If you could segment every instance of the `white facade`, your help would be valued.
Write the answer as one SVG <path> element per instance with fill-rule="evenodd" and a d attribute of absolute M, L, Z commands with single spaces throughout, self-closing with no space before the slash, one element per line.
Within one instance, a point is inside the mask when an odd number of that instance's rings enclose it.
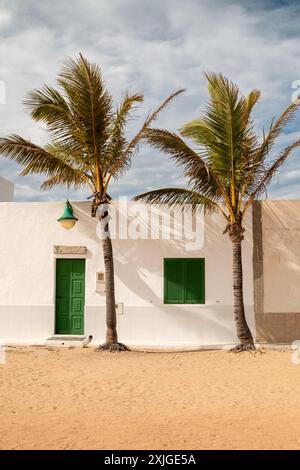
<path fill-rule="evenodd" d="M 237 341 L 233 317 L 232 274 L 232 260 L 231 245 L 227 235 L 222 235 L 225 220 L 217 215 L 205 217 L 203 247 L 196 251 L 187 251 L 186 244 L 181 240 L 113 240 L 115 266 L 116 302 L 125 304 L 123 314 L 118 316 L 118 326 L 119 340 L 127 345 L 162 347 L 193 347 L 233 343 Z M 55 280 L 56 258 L 86 257 L 86 275 L 84 325 L 84 335 L 92 335 L 95 342 L 103 342 L 105 335 L 105 294 L 96 293 L 96 272 L 104 270 L 101 242 L 96 233 L 96 220 L 90 217 L 90 202 L 72 202 L 74 214 L 80 221 L 69 231 L 64 230 L 56 220 L 62 214 L 63 202 L 37 203 L 0 203 L 0 343 L 42 343 L 55 333 Z M 205 257 L 205 305 L 165 305 L 163 298 L 163 259 Z M 245 269 L 244 290 L 247 319 L 254 331 L 252 252 L 252 220 L 250 214 L 245 222 L 246 232 L 243 247 L 243 260 Z M 87 246 L 87 255 L 54 255 L 53 246 Z"/>
<path fill-rule="evenodd" d="M 9 181 L 1 177 L 0 178 L 0 202 L 10 202 L 14 200 L 14 184 Z"/>

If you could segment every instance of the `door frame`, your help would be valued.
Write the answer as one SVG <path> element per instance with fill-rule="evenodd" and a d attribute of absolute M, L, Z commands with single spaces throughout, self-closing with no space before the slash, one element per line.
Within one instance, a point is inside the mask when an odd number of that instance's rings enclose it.
<path fill-rule="evenodd" d="M 87 269 L 87 256 L 78 255 L 74 254 L 69 254 L 59 255 L 59 254 L 53 257 L 53 300 L 54 308 L 53 329 L 54 335 L 63 336 L 76 336 L 76 334 L 62 334 L 56 333 L 56 291 L 57 269 L 57 260 L 85 260 L 84 267 L 84 294 L 83 317 L 83 336 L 85 331 L 85 312 L 86 290 L 86 283 L 87 275 L 86 277 Z M 77 335 L 80 336 L 82 335 Z"/>

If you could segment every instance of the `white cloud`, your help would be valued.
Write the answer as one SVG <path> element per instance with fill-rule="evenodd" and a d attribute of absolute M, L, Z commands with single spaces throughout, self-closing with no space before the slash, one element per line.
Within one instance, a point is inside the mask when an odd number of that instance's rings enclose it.
<path fill-rule="evenodd" d="M 279 113 L 291 100 L 292 90 L 291 85 L 294 80 L 300 79 L 300 72 L 297 68 L 299 36 L 298 28 L 300 15 L 299 7 L 287 4 L 282 8 L 275 8 L 275 2 L 254 2 L 254 7 L 248 6 L 245 1 L 230 2 L 219 0 L 163 0 L 113 0 L 54 0 L 47 2 L 2 0 L 0 10 L 0 24 L 3 28 L 3 36 L 0 45 L 0 79 L 5 81 L 7 88 L 7 106 L 0 105 L 1 135 L 16 131 L 38 142 L 44 142 L 45 134 L 23 111 L 21 102 L 26 92 L 47 82 L 53 83 L 65 55 L 74 55 L 80 51 L 100 64 L 108 86 L 118 101 L 125 89 L 145 92 L 145 104 L 141 111 L 141 118 L 175 88 L 182 86 L 188 89 L 185 96 L 180 97 L 160 117 L 158 125 L 176 130 L 182 123 L 198 115 L 206 100 L 206 90 L 202 72 L 206 70 L 220 71 L 238 83 L 244 92 L 256 87 L 262 90 L 263 97 L 256 111 L 258 125 L 267 127 L 273 115 Z M 132 169 L 112 190 L 113 195 L 126 193 L 132 195 L 151 187 L 177 184 L 181 181 L 180 172 L 168 158 L 145 146 L 134 161 Z M 17 193 L 18 199 L 63 198 L 66 191 L 60 188 L 46 195 L 38 190 L 40 179 L 33 177 L 20 178 L 16 176 L 18 170 L 16 165 L 3 159 L 0 162 L 0 172 L 20 185 L 29 187 Z M 289 177 L 284 177 L 285 171 L 292 173 L 300 167 L 291 160 L 280 173 L 280 183 L 284 189 L 281 194 L 288 194 Z M 293 188 L 293 194 L 300 198 L 300 190 Z M 278 194 L 278 187 L 274 185 L 274 194 Z M 286 136 L 286 142 L 293 136 Z M 292 131 L 298 127 L 296 122 Z"/>
<path fill-rule="evenodd" d="M 0 27 L 5 27 L 10 24 L 11 20 L 12 20 L 12 16 L 10 11 L 9 10 L 5 8 L 1 8 L 1 5 L 0 7 Z"/>

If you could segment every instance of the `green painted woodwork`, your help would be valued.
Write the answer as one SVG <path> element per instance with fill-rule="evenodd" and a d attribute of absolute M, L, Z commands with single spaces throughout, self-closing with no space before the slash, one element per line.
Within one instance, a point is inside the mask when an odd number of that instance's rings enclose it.
<path fill-rule="evenodd" d="M 73 211 L 73 209 L 71 204 L 68 199 L 65 204 L 64 211 L 61 217 L 58 218 L 57 221 L 69 220 L 73 220 L 78 221 L 78 219 L 74 216 Z"/>
<path fill-rule="evenodd" d="M 65 334 L 80 335 L 84 333 L 84 314 L 85 292 L 85 259 L 56 259 L 56 321 L 55 334 Z"/>
<path fill-rule="evenodd" d="M 205 258 L 164 258 L 164 304 L 205 304 Z"/>

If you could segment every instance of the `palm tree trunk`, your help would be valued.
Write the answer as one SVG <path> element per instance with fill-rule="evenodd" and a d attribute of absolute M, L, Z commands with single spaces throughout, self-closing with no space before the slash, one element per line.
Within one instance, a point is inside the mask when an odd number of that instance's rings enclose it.
<path fill-rule="evenodd" d="M 247 350 L 255 350 L 255 347 L 252 334 L 246 320 L 244 307 L 243 290 L 243 280 L 242 257 L 242 241 L 244 238 L 244 232 L 245 230 L 242 225 L 242 216 L 238 220 L 228 224 L 224 232 L 224 233 L 228 233 L 230 239 L 232 243 L 233 257 L 233 287 L 234 309 L 234 314 L 237 334 L 240 344 L 232 350 L 235 352 L 239 352 Z"/>
<path fill-rule="evenodd" d="M 106 324 L 107 328 L 106 333 L 106 342 L 98 348 L 101 350 L 120 351 L 128 350 L 128 347 L 123 344 L 118 342 L 117 327 L 116 305 L 115 300 L 114 271 L 114 266 L 112 242 L 111 240 L 109 226 L 109 214 L 107 209 L 107 205 L 102 204 L 99 209 L 99 218 L 101 226 L 101 233 L 103 252 L 105 271 L 105 282 L 106 304 Z"/>
<path fill-rule="evenodd" d="M 114 273 L 113 252 L 112 247 L 112 243 L 110 238 L 103 238 L 102 243 L 104 260 L 105 272 L 105 282 L 106 304 L 106 324 L 107 328 L 106 335 L 106 343 L 111 344 L 115 344 L 118 342 L 118 338 L 116 326 L 117 326 L 117 321 L 115 303 Z"/>
<path fill-rule="evenodd" d="M 233 258 L 233 286 L 234 308 L 234 312 L 236 327 L 237 335 L 240 342 L 240 345 L 233 349 L 236 353 L 244 350 L 251 350 L 255 349 L 253 338 L 252 334 L 246 320 L 244 307 L 243 290 L 243 281 L 242 258 L 242 252 L 241 239 L 236 240 L 232 240 Z"/>

